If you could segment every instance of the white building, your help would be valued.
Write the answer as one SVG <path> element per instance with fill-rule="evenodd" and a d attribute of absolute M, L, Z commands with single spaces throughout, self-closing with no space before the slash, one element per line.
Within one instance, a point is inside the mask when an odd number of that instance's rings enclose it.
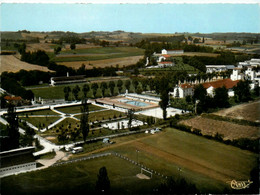
<path fill-rule="evenodd" d="M 34 149 L 34 147 L 27 147 L 25 148 L 20 148 L 6 151 L 0 152 L 1 163 L 0 174 L 1 176 L 5 176 L 15 174 L 21 172 L 25 172 L 34 169 L 36 169 L 36 162 L 33 155 Z"/>
<path fill-rule="evenodd" d="M 234 81 L 239 80 L 243 80 L 244 78 L 244 74 L 241 72 L 242 68 L 234 68 L 232 74 L 230 76 L 231 80 Z"/>
<path fill-rule="evenodd" d="M 191 84 L 181 84 L 175 87 L 173 92 L 169 94 L 171 94 L 174 97 L 185 98 L 185 97 L 190 95 L 191 96 L 192 96 L 194 92 L 193 87 Z"/>
<path fill-rule="evenodd" d="M 225 71 L 234 69 L 236 67 L 233 65 L 206 65 L 206 73 L 220 72 L 224 72 Z"/>
<path fill-rule="evenodd" d="M 241 68 L 251 66 L 255 67 L 260 66 L 260 59 L 250 59 L 252 60 L 248 60 L 243 62 L 239 62 L 238 67 Z"/>
<path fill-rule="evenodd" d="M 170 50 L 162 49 L 161 54 L 163 55 L 167 54 L 165 55 L 169 54 L 167 55 L 174 54 L 183 54 L 184 52 L 184 50 Z"/>

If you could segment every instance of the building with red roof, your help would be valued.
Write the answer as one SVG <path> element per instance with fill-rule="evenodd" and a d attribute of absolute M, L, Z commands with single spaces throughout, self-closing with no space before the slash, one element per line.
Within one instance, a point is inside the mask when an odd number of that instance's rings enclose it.
<path fill-rule="evenodd" d="M 228 90 L 229 97 L 230 96 L 234 96 L 234 92 L 233 89 L 237 84 L 240 81 L 238 80 L 234 81 L 229 78 L 227 79 L 225 79 L 212 82 L 207 82 L 202 84 L 205 89 L 206 87 L 207 92 L 210 96 L 214 96 L 214 91 L 217 87 L 218 88 L 225 86 Z"/>

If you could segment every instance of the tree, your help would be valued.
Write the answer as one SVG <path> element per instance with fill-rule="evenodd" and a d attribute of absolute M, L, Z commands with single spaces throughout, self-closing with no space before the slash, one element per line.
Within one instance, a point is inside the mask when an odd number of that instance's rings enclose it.
<path fill-rule="evenodd" d="M 163 111 L 163 119 L 166 120 L 167 116 L 167 109 L 169 101 L 169 97 L 168 92 L 169 94 L 168 80 L 164 77 L 163 77 L 160 82 L 160 97 L 161 101 L 159 103 L 160 106 Z"/>
<path fill-rule="evenodd" d="M 75 100 L 78 100 L 78 94 L 80 90 L 79 86 L 77 85 L 73 88 L 72 92 L 75 98 Z"/>
<path fill-rule="evenodd" d="M 81 116 L 80 124 L 80 128 L 82 132 L 84 143 L 86 140 L 86 138 L 89 132 L 89 126 L 88 122 L 89 110 L 87 101 L 88 101 L 87 99 L 83 99 L 82 101 Z"/>
<path fill-rule="evenodd" d="M 75 43 L 71 43 L 70 45 L 70 49 L 73 50 L 77 49 L 76 48 L 76 44 Z"/>
<path fill-rule="evenodd" d="M 103 95 L 102 90 L 101 88 L 98 88 L 95 95 L 96 98 L 100 98 L 103 96 L 102 93 Z"/>
<path fill-rule="evenodd" d="M 196 112 L 198 113 L 202 113 L 203 111 L 207 111 L 210 106 L 211 106 L 210 102 L 211 98 L 208 96 L 207 95 L 207 90 L 202 86 L 204 85 L 200 84 L 196 86 L 194 90 L 193 101 L 196 105 L 197 104 L 196 108 L 197 108 Z"/>
<path fill-rule="evenodd" d="M 14 105 L 10 104 L 9 103 L 8 107 L 6 119 L 8 123 L 7 128 L 8 135 L 9 139 L 8 144 L 8 148 L 11 149 L 19 148 L 19 140 L 20 136 L 18 126 L 19 128 L 18 121 L 18 117 L 16 113 L 16 111 Z"/>
<path fill-rule="evenodd" d="M 104 94 L 105 97 L 110 97 L 111 95 L 111 93 L 110 88 L 106 88 L 108 89 L 105 89 Z"/>
<path fill-rule="evenodd" d="M 71 88 L 68 86 L 64 87 L 64 91 L 63 89 L 64 92 L 65 100 L 68 101 L 70 92 L 71 92 Z"/>
<path fill-rule="evenodd" d="M 238 85 L 234 87 L 234 90 L 236 101 L 241 102 L 245 102 L 251 99 L 250 89 L 249 82 L 248 80 L 244 81 L 240 80 L 237 84 Z"/>
<path fill-rule="evenodd" d="M 121 94 L 127 93 L 126 92 L 126 88 L 124 84 L 121 88 L 121 92 L 120 90 Z"/>
<path fill-rule="evenodd" d="M 61 49 L 61 47 L 59 46 L 54 48 L 54 52 L 56 55 L 60 53 Z"/>
<path fill-rule="evenodd" d="M 143 88 L 141 82 L 139 82 L 138 86 L 137 84 L 137 88 L 136 92 L 139 94 L 141 94 L 143 92 Z"/>
<path fill-rule="evenodd" d="M 216 88 L 214 92 L 215 93 L 214 98 L 214 102 L 216 107 L 222 108 L 227 107 L 229 106 L 229 102 L 228 91 L 225 86 L 224 86 L 220 88 Z"/>
<path fill-rule="evenodd" d="M 131 83 L 129 89 L 129 93 L 135 93 L 135 88 L 133 84 L 134 83 Z"/>
<path fill-rule="evenodd" d="M 132 125 L 132 121 L 134 118 L 134 110 L 133 109 L 129 109 L 127 115 L 129 119 L 128 124 L 129 131 L 130 130 L 131 130 Z"/>
<path fill-rule="evenodd" d="M 114 81 L 109 81 L 109 85 L 108 85 L 110 89 L 111 93 L 112 92 L 114 91 L 115 83 Z"/>
<path fill-rule="evenodd" d="M 107 172 L 106 167 L 102 167 L 101 169 L 100 167 L 99 174 L 97 176 L 98 180 L 97 178 L 96 184 L 96 188 L 95 188 L 97 193 L 108 193 L 110 189 L 110 180 L 109 180 Z"/>
<path fill-rule="evenodd" d="M 119 95 L 119 90 L 117 86 L 115 86 L 113 92 L 114 97 L 115 96 Z"/>
<path fill-rule="evenodd" d="M 88 84 L 84 84 L 82 89 L 84 96 L 85 99 L 87 96 L 87 94 L 90 89 L 89 85 Z"/>
<path fill-rule="evenodd" d="M 87 98 L 92 98 L 93 100 L 94 96 L 93 91 L 91 88 L 87 93 Z"/>

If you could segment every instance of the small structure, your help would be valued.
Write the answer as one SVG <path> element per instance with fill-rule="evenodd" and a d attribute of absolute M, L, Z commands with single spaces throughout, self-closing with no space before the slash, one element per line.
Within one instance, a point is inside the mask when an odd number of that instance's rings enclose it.
<path fill-rule="evenodd" d="M 161 68 L 169 67 L 174 66 L 174 63 L 170 61 L 161 61 L 163 62 L 158 62 L 158 67 Z"/>
<path fill-rule="evenodd" d="M 19 96 L 5 96 L 4 99 L 8 102 L 6 103 L 11 103 L 17 106 L 17 105 L 22 103 L 22 98 Z"/>
<path fill-rule="evenodd" d="M 244 78 L 244 74 L 241 72 L 242 68 L 236 67 L 238 68 L 234 68 L 232 74 L 230 76 L 231 80 L 234 81 L 239 80 L 243 80 Z"/>
<path fill-rule="evenodd" d="M 59 77 L 51 77 L 50 81 L 50 85 L 53 86 L 57 85 L 66 84 L 77 83 L 86 82 L 85 75 L 69 76 L 67 73 L 67 76 Z"/>
<path fill-rule="evenodd" d="M 162 49 L 161 53 L 162 55 L 167 54 L 165 55 L 169 54 L 167 55 L 174 54 L 183 54 L 184 52 L 184 50 L 177 49 L 175 50 L 170 50 Z"/>
<path fill-rule="evenodd" d="M 206 73 L 220 72 L 224 72 L 225 71 L 234 69 L 236 67 L 233 65 L 206 65 Z"/>
<path fill-rule="evenodd" d="M 0 176 L 9 175 L 15 174 L 19 172 L 25 172 L 34 169 L 36 169 L 36 162 L 34 157 L 33 154 L 35 148 L 31 146 L 31 147 L 20 148 L 6 151 L 0 152 L 1 165 L 0 172 Z"/>

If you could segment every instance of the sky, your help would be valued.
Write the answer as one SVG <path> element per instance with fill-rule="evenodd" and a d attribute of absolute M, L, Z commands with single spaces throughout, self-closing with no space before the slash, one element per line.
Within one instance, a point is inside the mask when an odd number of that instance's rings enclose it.
<path fill-rule="evenodd" d="M 195 32 L 205 33 L 220 32 L 243 32 L 260 33 L 260 4 L 157 4 L 88 4 L 39 4 L 3 3 L 1 6 L 1 19 L 0 24 L 1 31 L 16 31 L 25 29 L 31 31 L 64 31 L 79 32 L 102 31 L 108 31 L 123 30 L 129 32 L 156 33 Z"/>

